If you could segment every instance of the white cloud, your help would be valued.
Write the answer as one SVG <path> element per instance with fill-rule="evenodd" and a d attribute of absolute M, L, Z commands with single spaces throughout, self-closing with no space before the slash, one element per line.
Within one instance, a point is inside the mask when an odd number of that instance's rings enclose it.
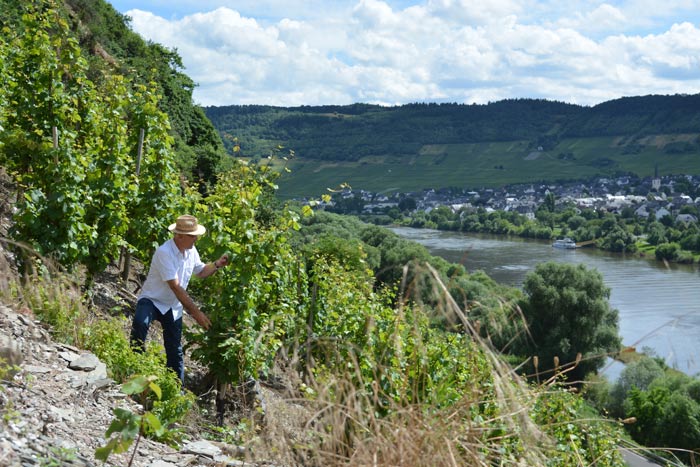
<path fill-rule="evenodd" d="M 134 29 L 145 37 L 178 50 L 189 75 L 199 84 L 194 98 L 203 105 L 250 104 L 288 105 L 345 104 L 356 102 L 395 104 L 419 101 L 484 102 L 517 97 L 538 97 L 590 105 L 622 95 L 700 93 L 700 31 L 698 22 L 665 20 L 664 27 L 638 34 L 634 28 L 658 23 L 661 17 L 652 17 L 653 7 L 685 13 L 700 5 L 700 0 L 637 0 L 605 3 L 586 0 L 563 2 L 552 0 L 429 0 L 410 2 L 406 0 L 345 0 L 334 2 L 293 0 L 281 8 L 282 0 L 269 0 L 259 3 L 250 1 L 236 2 L 241 8 L 222 7 L 169 20 L 141 10 L 129 11 Z M 259 11 L 262 7 L 281 9 L 263 17 L 246 16 L 243 11 Z M 636 15 L 630 13 L 635 8 L 645 8 Z M 297 15 L 289 5 L 300 7 Z"/>
<path fill-rule="evenodd" d="M 593 10 L 585 13 L 575 12 L 572 17 L 562 18 L 556 22 L 558 27 L 590 32 L 607 31 L 624 28 L 630 23 L 630 19 L 619 9 L 608 4 L 601 4 Z"/>

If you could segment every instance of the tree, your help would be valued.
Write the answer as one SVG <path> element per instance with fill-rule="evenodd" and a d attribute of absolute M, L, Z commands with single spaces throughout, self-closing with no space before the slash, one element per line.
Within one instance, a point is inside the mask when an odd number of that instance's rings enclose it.
<path fill-rule="evenodd" d="M 568 227 L 572 230 L 576 230 L 581 227 L 586 223 L 586 219 L 583 217 L 579 215 L 574 215 L 569 218 L 567 222 Z"/>
<path fill-rule="evenodd" d="M 674 242 L 664 243 L 658 245 L 656 249 L 655 254 L 657 260 L 674 260 L 678 254 L 680 250 L 680 245 Z"/>
<path fill-rule="evenodd" d="M 582 359 L 568 374 L 570 379 L 576 381 L 582 379 L 587 373 L 598 370 L 604 363 L 606 355 L 619 350 L 621 342 L 618 332 L 618 313 L 608 302 L 610 291 L 604 284 L 602 276 L 598 271 L 587 269 L 583 264 L 575 265 L 549 262 L 538 265 L 534 271 L 526 276 L 523 289 L 527 297 L 521 307 L 529 327 L 531 339 L 527 342 L 522 350 L 538 356 L 540 372 L 556 369 L 555 356 L 562 366 L 576 361 L 577 354 L 581 353 Z"/>
<path fill-rule="evenodd" d="M 456 217 L 450 208 L 446 206 L 441 205 L 429 212 L 429 217 L 431 221 L 438 225 L 444 224 L 452 220 Z"/>
<path fill-rule="evenodd" d="M 550 192 L 545 195 L 544 201 L 540 208 L 548 212 L 554 212 L 556 207 L 556 198 L 554 194 Z"/>
<path fill-rule="evenodd" d="M 700 214 L 697 207 L 694 205 L 690 204 L 682 207 L 681 208 L 679 212 L 681 214 L 689 214 L 698 217 Z"/>
<path fill-rule="evenodd" d="M 652 222 L 647 228 L 647 242 L 652 245 L 658 245 L 667 241 L 666 232 L 664 225 L 659 222 Z"/>
<path fill-rule="evenodd" d="M 615 383 L 610 392 L 610 402 L 607 408 L 613 416 L 620 417 L 624 417 L 623 404 L 629 395 L 633 387 L 639 390 L 646 390 L 655 379 L 663 377 L 664 373 L 664 369 L 658 361 L 648 356 L 644 355 L 643 357 L 627 365 L 622 371 L 619 378 Z"/>
<path fill-rule="evenodd" d="M 413 211 L 416 209 L 417 205 L 416 201 L 414 198 L 410 197 L 405 197 L 400 200 L 398 204 L 399 209 L 403 212 L 409 211 Z"/>
<path fill-rule="evenodd" d="M 632 252 L 636 251 L 636 239 L 623 225 L 615 224 L 611 229 L 607 231 L 603 238 L 599 242 L 599 246 L 605 250 L 619 252 Z"/>
<path fill-rule="evenodd" d="M 659 220 L 664 226 L 669 227 L 674 227 L 675 222 L 673 217 L 669 214 L 665 214 L 667 215 L 662 216 Z"/>

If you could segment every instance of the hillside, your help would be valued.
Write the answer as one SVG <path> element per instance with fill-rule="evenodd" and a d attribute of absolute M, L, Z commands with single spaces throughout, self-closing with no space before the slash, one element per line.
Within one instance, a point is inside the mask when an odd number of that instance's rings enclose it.
<path fill-rule="evenodd" d="M 10 31 L 18 30 L 21 19 L 21 15 L 42 4 L 55 7 L 62 21 L 55 21 L 53 33 L 57 38 L 66 28 L 74 36 L 85 62 L 79 65 L 86 68 L 86 76 L 98 87 L 102 87 L 115 75 L 128 76 L 128 85 L 133 93 L 137 93 L 140 87 L 144 87 L 158 96 L 158 109 L 168 115 L 169 134 L 172 138 L 178 168 L 190 181 L 206 184 L 212 183 L 225 157 L 222 141 L 201 107 L 194 104 L 192 96 L 195 85 L 192 79 L 183 72 L 183 65 L 178 53 L 159 44 L 146 41 L 130 29 L 129 18 L 121 14 L 104 0 L 51 0 L 31 2 L 20 2 L 13 0 L 0 0 L 0 28 L 5 27 Z M 139 120 L 139 115 L 131 115 L 130 119 Z M 30 76 L 26 79 L 31 82 L 38 78 Z M 140 121 L 141 128 L 148 123 Z M 18 101 L 14 106 L 19 107 L 22 102 Z M 6 39 L 12 39 L 8 33 Z M 107 94 L 115 91 L 103 91 Z"/>
<path fill-rule="evenodd" d="M 384 107 L 360 104 L 345 106 L 296 107 L 244 106 L 209 107 L 204 110 L 230 149 L 236 139 L 243 157 L 265 157 L 279 144 L 296 155 L 288 165 L 293 171 L 280 181 L 280 194 L 289 197 L 316 196 L 345 182 L 355 188 L 373 191 L 412 191 L 426 188 L 499 186 L 512 183 L 579 179 L 625 173 L 649 177 L 657 168 L 661 174 L 696 173 L 700 171 L 700 95 L 624 97 L 592 107 L 529 99 L 506 100 L 485 105 L 435 104 L 413 104 L 396 107 Z"/>

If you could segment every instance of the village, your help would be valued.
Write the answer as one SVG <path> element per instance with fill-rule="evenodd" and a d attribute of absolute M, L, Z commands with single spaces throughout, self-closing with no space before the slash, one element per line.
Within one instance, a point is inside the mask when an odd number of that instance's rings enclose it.
<path fill-rule="evenodd" d="M 514 211 L 533 219 L 538 208 L 548 195 L 553 195 L 557 205 L 575 206 L 580 209 L 591 209 L 619 214 L 631 213 L 643 219 L 653 214 L 657 220 L 669 215 L 676 221 L 698 223 L 698 209 L 700 205 L 700 176 L 690 175 L 670 175 L 640 178 L 632 176 L 622 176 L 614 178 L 598 178 L 583 182 L 527 184 L 509 185 L 498 189 L 492 188 L 470 189 L 446 188 L 438 189 L 428 188 L 418 192 L 382 194 L 348 188 L 335 195 L 331 201 L 322 204 L 322 208 L 336 212 L 350 214 L 387 214 L 393 211 L 404 212 L 423 211 L 427 213 L 440 206 L 447 206 L 454 212 L 467 212 L 481 208 L 487 211 Z"/>

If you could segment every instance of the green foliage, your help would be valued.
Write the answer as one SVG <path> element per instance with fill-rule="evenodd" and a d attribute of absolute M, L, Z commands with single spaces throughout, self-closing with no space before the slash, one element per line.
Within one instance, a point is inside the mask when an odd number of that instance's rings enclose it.
<path fill-rule="evenodd" d="M 571 370 L 569 377 L 574 381 L 581 381 L 585 375 L 600 368 L 608 354 L 618 351 L 620 347 L 620 338 L 618 334 L 618 313 L 608 304 L 609 290 L 605 285 L 599 272 L 587 269 L 584 265 L 561 264 L 549 262 L 537 265 L 534 271 L 526 276 L 523 288 L 528 300 L 521 306 L 528 324 L 531 338 L 521 349 L 529 355 L 538 355 L 541 369 L 546 372 L 556 368 L 555 356 L 562 365 L 572 364 L 578 360 L 577 354 L 581 354 L 582 360 Z"/>
<path fill-rule="evenodd" d="M 308 258 L 320 257 L 333 258 L 346 267 L 358 271 L 365 271 L 372 275 L 372 269 L 378 268 L 379 263 L 379 254 L 376 248 L 368 247 L 358 239 L 345 239 L 326 234 L 317 237 L 311 244 L 307 244 L 305 255 Z M 371 257 L 364 251 L 367 249 L 374 253 Z M 307 269 L 312 269 L 308 264 Z"/>
<path fill-rule="evenodd" d="M 61 467 L 68 464 L 74 463 L 77 459 L 77 453 L 75 449 L 62 447 L 50 447 L 47 452 L 46 456 L 39 456 L 37 460 L 40 467 Z"/>
<path fill-rule="evenodd" d="M 456 317 L 446 308 L 442 294 L 436 293 L 434 281 L 421 264 L 428 263 L 438 271 L 445 282 L 453 299 L 466 310 L 499 349 L 504 349 L 509 346 L 514 337 L 523 331 L 522 320 L 516 305 L 521 296 L 516 289 L 502 287 L 482 273 L 467 274 L 462 265 L 450 264 L 439 258 L 431 256 L 425 248 L 407 240 L 384 228 L 365 224 L 352 217 L 336 215 L 321 211 L 314 216 L 303 220 L 301 229 L 293 240 L 306 255 L 309 270 L 314 262 L 309 259 L 321 254 L 329 261 L 332 257 L 344 267 L 361 271 L 370 266 L 377 282 L 374 286 L 395 286 L 401 281 L 405 284 L 403 292 L 432 310 L 434 324 L 440 323 L 449 327 L 454 325 Z M 404 278 L 405 265 L 411 265 L 407 270 Z"/>
<path fill-rule="evenodd" d="M 139 441 L 142 435 L 150 432 L 158 438 L 163 438 L 167 430 L 156 415 L 148 411 L 140 415 L 128 410 L 120 408 L 113 409 L 115 417 L 104 435 L 108 440 L 106 445 L 96 449 L 95 454 L 96 459 L 106 462 L 111 454 L 117 454 L 126 452 L 135 440 L 134 451 L 138 448 Z M 142 376 L 138 375 L 122 385 L 122 392 L 128 395 L 139 394 L 144 398 L 150 393 L 154 394 L 157 399 L 161 398 L 160 387 L 154 382 L 156 378 L 152 376 Z"/>
<path fill-rule="evenodd" d="M 129 27 L 130 19 L 118 12 L 108 3 L 102 0 L 66 0 L 76 19 L 72 29 L 86 54 L 97 54 L 89 57 L 89 78 L 96 83 L 102 81 L 102 76 L 114 73 L 130 77 L 134 88 L 143 87 L 152 89 L 158 97 L 157 107 L 159 111 L 167 114 L 170 121 L 178 169 L 190 180 L 205 185 L 212 185 L 216 178 L 215 169 L 222 163 L 224 156 L 223 145 L 218 134 L 199 106 L 193 104 L 192 95 L 195 85 L 191 78 L 182 72 L 183 64 L 177 51 L 168 49 L 160 44 L 146 41 Z"/>
<path fill-rule="evenodd" d="M 435 261 L 440 261 L 431 257 L 426 248 L 413 242 L 408 241 L 400 237 L 387 229 L 376 226 L 368 226 L 361 231 L 360 238 L 365 244 L 377 249 L 380 253 L 380 261 L 378 266 L 375 270 L 375 277 L 380 283 L 392 286 L 398 283 L 403 278 L 403 267 L 408 264 L 418 265 L 422 262 Z"/>
<path fill-rule="evenodd" d="M 700 122 L 698 95 L 630 97 L 589 107 L 529 99 L 513 99 L 482 105 L 443 104 L 428 103 L 389 107 L 366 105 L 299 107 L 243 106 L 209 107 L 205 111 L 220 134 L 237 137 L 241 155 L 248 158 L 267 153 L 279 143 L 294 149 L 298 157 L 290 167 L 293 171 L 280 182 L 280 193 L 285 196 L 305 197 L 342 182 L 376 192 L 390 189 L 403 192 L 417 191 L 427 187 L 472 186 L 500 187 L 512 183 L 570 180 L 613 175 L 620 171 L 651 177 L 657 163 L 665 173 L 697 173 L 700 145 L 683 143 L 687 134 L 697 135 Z M 682 150 L 670 157 L 664 145 L 654 144 L 642 135 L 657 135 L 669 149 L 682 145 Z M 233 150 L 233 143 L 226 141 L 227 146 Z"/>
<path fill-rule="evenodd" d="M 619 417 L 634 418 L 635 422 L 626 427 L 635 440 L 645 445 L 678 449 L 686 452 L 677 452 L 678 456 L 686 461 L 690 459 L 690 452 L 694 451 L 697 456 L 697 447 L 700 440 L 700 404 L 698 400 L 698 381 L 694 378 L 662 366 L 657 359 L 645 356 L 624 369 L 619 380 L 612 388 L 609 407 L 612 414 Z"/>
<path fill-rule="evenodd" d="M 132 105 L 130 112 L 132 123 L 128 144 L 136 155 L 141 129 L 144 133 L 144 145 L 139 173 L 129 205 L 129 228 L 124 238 L 131 247 L 133 252 L 143 261 L 147 261 L 151 253 L 164 239 L 169 219 L 173 218 L 181 203 L 181 190 L 179 184 L 179 175 L 171 149 L 172 139 L 169 134 L 168 116 L 158 109 L 158 96 L 149 87 L 136 85 L 132 91 Z"/>
<path fill-rule="evenodd" d="M 674 242 L 669 243 L 662 243 L 657 246 L 655 252 L 656 259 L 661 260 L 675 260 L 680 252 L 680 246 Z"/>
<path fill-rule="evenodd" d="M 652 245 L 658 245 L 666 242 L 666 230 L 663 224 L 659 222 L 652 222 L 647 228 L 647 242 Z"/>
<path fill-rule="evenodd" d="M 447 284 L 451 295 L 459 306 L 468 313 L 470 318 L 479 328 L 480 334 L 487 338 L 490 343 L 494 348 L 506 353 L 510 353 L 519 350 L 512 348 L 513 344 L 524 336 L 526 332 L 526 325 L 518 304 L 524 299 L 520 290 L 500 285 L 480 270 L 467 276 L 452 277 Z"/>
<path fill-rule="evenodd" d="M 43 237 L 36 245 L 42 253 L 53 253 L 65 264 L 71 264 L 86 252 L 92 234 L 81 220 L 84 214 L 78 188 L 83 184 L 87 159 L 84 154 L 72 152 L 71 142 L 76 136 L 76 127 L 82 117 L 74 104 L 91 91 L 81 86 L 86 66 L 76 41 L 69 36 L 67 24 L 51 2 L 46 2 L 49 8 L 43 12 L 37 8 L 33 14 L 25 14 L 21 25 L 14 31 L 9 43 L 6 67 L 7 98 L 11 105 L 2 137 L 4 141 L 4 159 L 10 173 L 16 174 L 18 183 L 27 191 L 18 201 L 21 209 L 17 224 L 17 235 L 28 242 Z M 69 142 L 60 149 L 52 146 L 52 127 L 56 127 L 60 135 Z M 44 232 L 46 224 L 57 227 Z"/>
<path fill-rule="evenodd" d="M 604 250 L 616 252 L 625 252 L 632 253 L 636 251 L 636 237 L 631 233 L 622 225 L 616 223 L 606 231 L 598 242 L 598 246 Z"/>
<path fill-rule="evenodd" d="M 57 275 L 53 276 L 46 273 L 46 275 L 36 275 L 30 278 L 28 282 L 22 286 L 19 295 L 24 302 L 35 314 L 40 320 L 48 325 L 53 336 L 58 341 L 74 345 L 82 345 L 81 331 L 88 323 L 88 312 L 83 303 L 83 297 L 79 295 L 75 285 Z"/>
<path fill-rule="evenodd" d="M 133 352 L 124 330 L 129 326 L 125 319 L 113 318 L 95 322 L 83 331 L 84 335 L 85 348 L 92 351 L 109 368 L 110 376 L 117 381 L 123 382 L 139 374 L 147 374 L 155 376 L 154 383 L 159 386 L 160 396 L 153 403 L 152 411 L 165 426 L 183 420 L 195 404 L 194 396 L 190 393 L 181 393 L 181 386 L 178 376 L 166 366 L 162 346 L 152 343 L 148 345 L 145 352 Z M 163 434 L 173 438 L 177 433 L 171 430 Z M 161 436 L 154 433 L 148 435 Z"/>
<path fill-rule="evenodd" d="M 268 192 L 275 189 L 274 180 L 276 174 L 266 167 L 253 167 L 240 164 L 236 170 L 221 175 L 214 191 L 205 199 L 205 203 L 191 209 L 210 231 L 199 241 L 198 248 L 204 257 L 219 257 L 225 250 L 232 253 L 230 266 L 205 282 L 197 284 L 202 303 L 213 323 L 209 331 L 189 336 L 196 346 L 192 356 L 206 365 L 223 382 L 237 382 L 269 373 L 276 352 L 281 348 L 285 337 L 295 335 L 296 329 L 302 323 L 305 275 L 303 266 L 294 255 L 288 240 L 289 232 L 297 228 L 297 215 L 291 211 L 270 212 L 267 203 Z"/>
<path fill-rule="evenodd" d="M 549 434 L 555 439 L 556 443 L 548 452 L 549 465 L 556 466 L 581 465 L 612 466 L 620 466 L 625 465 L 621 453 L 618 448 L 622 433 L 618 424 L 609 420 L 588 417 L 582 400 L 579 396 L 569 393 L 562 389 L 550 389 L 545 392 L 541 392 L 535 403 L 532 411 L 534 420 Z"/>
<path fill-rule="evenodd" d="M 91 274 L 100 273 L 126 243 L 125 238 L 131 219 L 142 220 L 133 227 L 152 242 L 153 232 L 161 227 L 150 220 L 171 208 L 174 201 L 168 196 L 176 193 L 178 185 L 167 138 L 167 122 L 155 105 L 157 101 L 146 88 L 136 89 L 133 94 L 121 76 L 104 76 L 98 87 L 87 78 L 87 64 L 60 11 L 52 0 L 36 0 L 9 41 L 6 63 L 7 98 L 11 105 L 2 134 L 4 162 L 22 188 L 13 233 L 15 237 L 31 243 L 41 254 L 52 256 L 68 268 L 84 263 Z M 157 181 L 144 190 L 145 197 L 138 198 L 134 173 L 138 128 L 145 128 L 154 143 L 149 147 L 143 167 L 146 181 Z M 153 202 L 153 198 L 163 196 L 163 201 Z"/>
<path fill-rule="evenodd" d="M 664 373 L 664 368 L 655 359 L 645 356 L 625 366 L 616 382 L 612 387 L 610 393 L 610 402 L 606 407 L 613 416 L 622 418 L 624 417 L 623 404 L 633 388 L 640 390 L 646 390 L 655 379 L 663 377 Z"/>
<path fill-rule="evenodd" d="M 15 176 L 21 188 L 15 234 L 70 268 L 83 263 L 91 274 L 98 272 L 125 246 L 144 260 L 166 232 L 164 223 L 176 212 L 192 212 L 210 229 L 197 245 L 205 259 L 231 251 L 231 265 L 191 288 L 214 323 L 208 331 L 188 335 L 197 357 L 224 383 L 268 374 L 280 349 L 293 349 L 309 372 L 309 379 L 324 384 L 338 407 L 349 398 L 348 382 L 373 418 L 359 418 L 341 428 L 357 429 L 365 442 L 364 420 L 392 419 L 417 405 L 423 418 L 457 419 L 459 433 L 478 426 L 476 438 L 488 460 L 517 457 L 525 442 L 511 421 L 522 411 L 506 412 L 513 402 L 502 394 L 511 385 L 496 376 L 494 358 L 464 332 L 454 333 L 435 325 L 450 303 L 421 265 L 432 264 L 453 295 L 487 323 L 488 336 L 516 336 L 519 330 L 506 327 L 516 294 L 494 299 L 495 284 L 480 273 L 468 277 L 463 268 L 429 256 L 427 250 L 376 227 L 341 221 L 328 228 L 310 220 L 305 227 L 318 232 L 315 244 L 302 246 L 290 240 L 299 226 L 299 214 L 274 202 L 278 179 L 271 167 L 233 163 L 231 172 L 218 173 L 222 163 L 219 137 L 200 109 L 191 104 L 192 81 L 182 73 L 179 55 L 156 44 L 147 44 L 125 29 L 128 20 L 101 1 L 67 0 L 83 25 L 81 36 L 55 0 L 33 0 L 20 21 L 26 2 L 0 2 L 5 14 L 0 42 L 0 66 L 6 85 L 0 89 L 1 160 Z M 57 303 L 40 288 L 32 307 L 72 342 L 84 344 L 109 366 L 112 377 L 121 382 L 143 374 L 122 387 L 126 394 L 139 395 L 148 411 L 141 415 L 115 408 L 115 419 L 106 432 L 107 444 L 96 451 L 96 459 L 105 460 L 113 453 L 126 452 L 143 434 L 171 442 L 179 437 L 170 424 L 182 420 L 194 403 L 194 395 L 181 393 L 178 377 L 164 366 L 162 348 L 151 343 L 143 354 L 133 352 L 125 335 L 126 322 L 114 318 L 83 326 L 83 311 L 72 303 Z M 360 128 L 365 117 L 379 124 L 363 145 L 354 145 L 352 158 L 395 149 L 405 155 L 422 149 L 416 139 L 394 142 L 389 132 L 375 131 L 406 124 L 407 110 L 418 110 L 420 118 L 455 117 L 454 106 L 418 105 L 389 112 L 374 106 L 357 105 L 344 110 L 356 117 L 310 115 L 312 124 Z M 519 159 L 535 142 L 552 146 L 565 143 L 556 137 L 541 137 L 547 127 L 521 117 L 535 113 L 558 120 L 575 109 L 565 104 L 515 101 L 492 106 L 458 106 L 471 114 L 469 121 L 501 121 L 501 109 L 518 110 L 508 116 L 510 158 Z M 551 226 L 534 227 L 515 215 L 479 213 L 471 221 L 499 234 L 526 231 L 533 236 L 551 236 Z M 284 120 L 270 140 L 290 130 L 306 138 L 305 150 L 326 158 L 332 149 L 327 138 L 289 112 L 282 112 Z M 436 141 L 485 141 L 502 135 L 490 126 L 472 127 L 465 121 L 445 126 Z M 406 170 L 422 170 L 422 165 L 447 166 L 463 159 L 451 147 L 424 157 L 416 167 L 401 163 Z M 426 225 L 458 229 L 463 225 L 448 208 L 440 208 L 423 219 Z M 102 48 L 126 61 L 107 65 L 82 51 Z M 134 172 L 139 130 L 144 130 L 145 143 L 139 178 Z M 180 192 L 178 168 L 201 186 Z M 570 450 L 578 456 L 587 448 L 593 453 L 601 446 L 589 441 Z M 542 423 L 559 416 L 566 404 L 553 405 Z M 555 437 L 569 441 L 574 431 L 554 432 Z M 427 134 L 420 125 L 412 129 L 417 138 Z M 494 145 L 489 151 L 500 152 L 505 146 Z M 57 128 L 58 144 L 53 143 L 53 128 Z M 400 220 L 399 209 L 390 214 Z"/>

